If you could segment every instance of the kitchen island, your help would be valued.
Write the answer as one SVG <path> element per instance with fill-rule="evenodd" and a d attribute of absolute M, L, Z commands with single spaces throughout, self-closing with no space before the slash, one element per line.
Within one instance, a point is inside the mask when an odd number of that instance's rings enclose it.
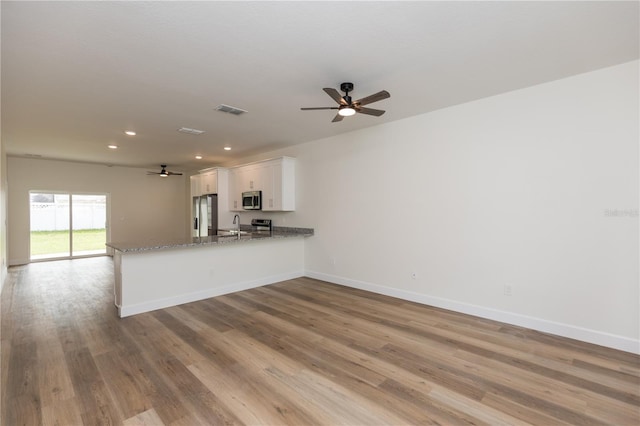
<path fill-rule="evenodd" d="M 201 237 L 173 240 L 151 240 L 143 242 L 110 242 L 106 245 L 113 250 L 115 277 L 114 294 L 119 316 L 123 317 L 204 299 L 303 276 L 304 272 L 304 238 L 313 235 L 313 229 L 306 228 L 275 227 L 270 231 L 253 231 L 249 226 L 243 226 L 242 233 L 233 235 Z"/>

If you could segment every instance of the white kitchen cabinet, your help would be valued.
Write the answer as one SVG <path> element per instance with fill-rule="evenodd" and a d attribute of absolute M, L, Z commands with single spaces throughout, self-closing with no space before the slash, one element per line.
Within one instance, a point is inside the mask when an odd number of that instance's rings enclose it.
<path fill-rule="evenodd" d="M 241 176 L 242 172 L 241 168 L 237 167 L 229 170 L 228 179 L 228 188 L 229 210 L 232 211 L 242 211 L 241 189 L 240 191 L 241 185 L 239 182 L 242 178 Z"/>
<path fill-rule="evenodd" d="M 249 167 L 247 175 L 247 184 L 249 187 L 248 191 L 257 190 L 263 190 L 265 185 L 264 176 L 264 163 L 258 163 L 253 167 Z"/>
<path fill-rule="evenodd" d="M 250 191 L 255 191 L 262 190 L 263 185 L 262 178 L 262 173 L 263 163 L 256 163 L 241 167 L 241 173 L 238 175 L 240 176 L 239 183 L 240 184 L 239 188 L 241 192 Z"/>
<path fill-rule="evenodd" d="M 253 163 L 248 165 L 232 168 L 229 172 L 229 202 L 230 210 L 235 211 L 242 211 L 242 193 L 248 191 L 253 191 L 262 190 L 262 167 L 260 163 Z"/>
<path fill-rule="evenodd" d="M 218 176 L 219 170 L 218 169 L 214 170 L 210 170 L 190 177 L 191 187 L 191 193 L 192 197 L 210 194 L 216 194 L 219 192 L 218 183 Z"/>
<path fill-rule="evenodd" d="M 262 191 L 262 211 L 295 211 L 295 159 L 290 157 L 282 157 L 276 159 L 263 161 L 233 168 L 229 173 L 229 207 L 231 211 L 242 211 L 242 204 L 241 193 L 247 191 Z"/>
<path fill-rule="evenodd" d="M 229 201 L 228 170 L 224 168 L 216 168 L 203 169 L 197 174 L 190 177 L 191 197 L 189 201 L 189 208 L 191 212 L 189 229 L 191 233 L 193 225 L 191 221 L 198 214 L 194 211 L 195 207 L 193 198 L 211 194 L 217 194 L 217 207 L 218 227 L 224 226 L 228 227 L 234 217 L 230 214 Z"/>
<path fill-rule="evenodd" d="M 190 190 L 192 198 L 201 195 L 201 175 L 192 175 L 194 176 L 190 176 L 190 184 L 191 190 Z"/>
<path fill-rule="evenodd" d="M 263 172 L 262 209 L 265 211 L 291 211 L 295 210 L 295 159 L 290 157 L 284 157 L 272 160 L 264 163 Z"/>
<path fill-rule="evenodd" d="M 218 173 L 217 169 L 212 171 L 209 171 L 200 175 L 201 183 L 200 187 L 202 194 L 200 195 L 211 194 L 218 194 Z"/>

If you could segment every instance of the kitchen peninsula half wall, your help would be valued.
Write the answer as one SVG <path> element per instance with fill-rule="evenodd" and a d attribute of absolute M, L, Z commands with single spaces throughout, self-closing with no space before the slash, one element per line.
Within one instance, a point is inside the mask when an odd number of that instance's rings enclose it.
<path fill-rule="evenodd" d="M 107 243 L 114 251 L 115 284 L 114 289 L 115 302 L 120 317 L 124 317 L 226 294 L 304 276 L 304 238 L 313 235 L 314 229 L 277 227 L 268 233 L 245 233 L 241 235 L 194 238 L 176 241 L 151 241 L 143 243 Z"/>

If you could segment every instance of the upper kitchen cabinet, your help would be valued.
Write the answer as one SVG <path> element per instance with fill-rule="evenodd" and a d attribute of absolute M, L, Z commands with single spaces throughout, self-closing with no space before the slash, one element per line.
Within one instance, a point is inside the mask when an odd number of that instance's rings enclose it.
<path fill-rule="evenodd" d="M 240 167 L 239 167 L 229 169 L 228 178 L 229 176 L 228 185 L 229 209 L 232 211 L 238 211 L 242 210 L 242 206 L 241 191 L 242 184 L 240 182 L 242 179 L 242 171 Z"/>
<path fill-rule="evenodd" d="M 267 211 L 295 211 L 295 159 L 290 157 L 283 157 L 265 162 L 262 174 L 263 183 L 262 202 L 262 210 Z"/>
<path fill-rule="evenodd" d="M 257 191 L 262 187 L 261 178 L 258 165 L 256 163 L 244 166 L 236 167 L 229 170 L 229 202 L 230 210 L 235 211 L 243 211 L 242 200 L 242 193 L 248 191 Z"/>
<path fill-rule="evenodd" d="M 200 196 L 201 194 L 201 180 L 200 175 L 192 175 L 194 176 L 190 176 L 191 197 Z"/>
<path fill-rule="evenodd" d="M 191 197 L 209 194 L 217 194 L 220 188 L 218 187 L 219 179 L 219 174 L 227 171 L 220 169 L 214 169 L 212 170 L 207 170 L 203 171 L 199 174 L 190 177 L 191 187 Z"/>
<path fill-rule="evenodd" d="M 205 194 L 211 194 L 218 193 L 218 170 L 209 171 L 201 174 L 201 191 Z"/>
<path fill-rule="evenodd" d="M 258 162 L 230 169 L 229 176 L 229 206 L 232 211 L 242 211 L 242 192 L 251 191 L 262 191 L 262 211 L 295 211 L 295 159 L 290 157 L 282 157 L 280 158 Z"/>

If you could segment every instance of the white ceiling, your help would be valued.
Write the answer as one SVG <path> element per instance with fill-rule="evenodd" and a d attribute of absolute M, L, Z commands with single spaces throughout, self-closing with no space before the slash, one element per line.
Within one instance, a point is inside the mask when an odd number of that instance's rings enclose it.
<path fill-rule="evenodd" d="M 168 164 L 172 170 L 188 170 L 232 162 L 236 158 L 404 118 L 477 99 L 637 59 L 639 55 L 639 2 L 129 2 L 1 2 L 2 70 L 2 142 L 8 154 L 143 167 Z M 346 80 L 355 83 L 354 100 L 384 89 L 390 92 L 392 97 L 369 106 L 388 111 L 380 118 L 359 114 L 331 124 L 335 111 L 300 111 L 300 107 L 335 105 L 321 88 L 338 86 Z M 250 111 L 238 117 L 214 110 L 223 103 Z M 200 137 L 176 132 L 182 126 L 206 131 Z M 137 131 L 135 138 L 123 135 L 126 128 Z M 108 150 L 109 143 L 119 144 L 119 150 Z M 232 151 L 222 151 L 224 145 L 232 146 Z"/>

